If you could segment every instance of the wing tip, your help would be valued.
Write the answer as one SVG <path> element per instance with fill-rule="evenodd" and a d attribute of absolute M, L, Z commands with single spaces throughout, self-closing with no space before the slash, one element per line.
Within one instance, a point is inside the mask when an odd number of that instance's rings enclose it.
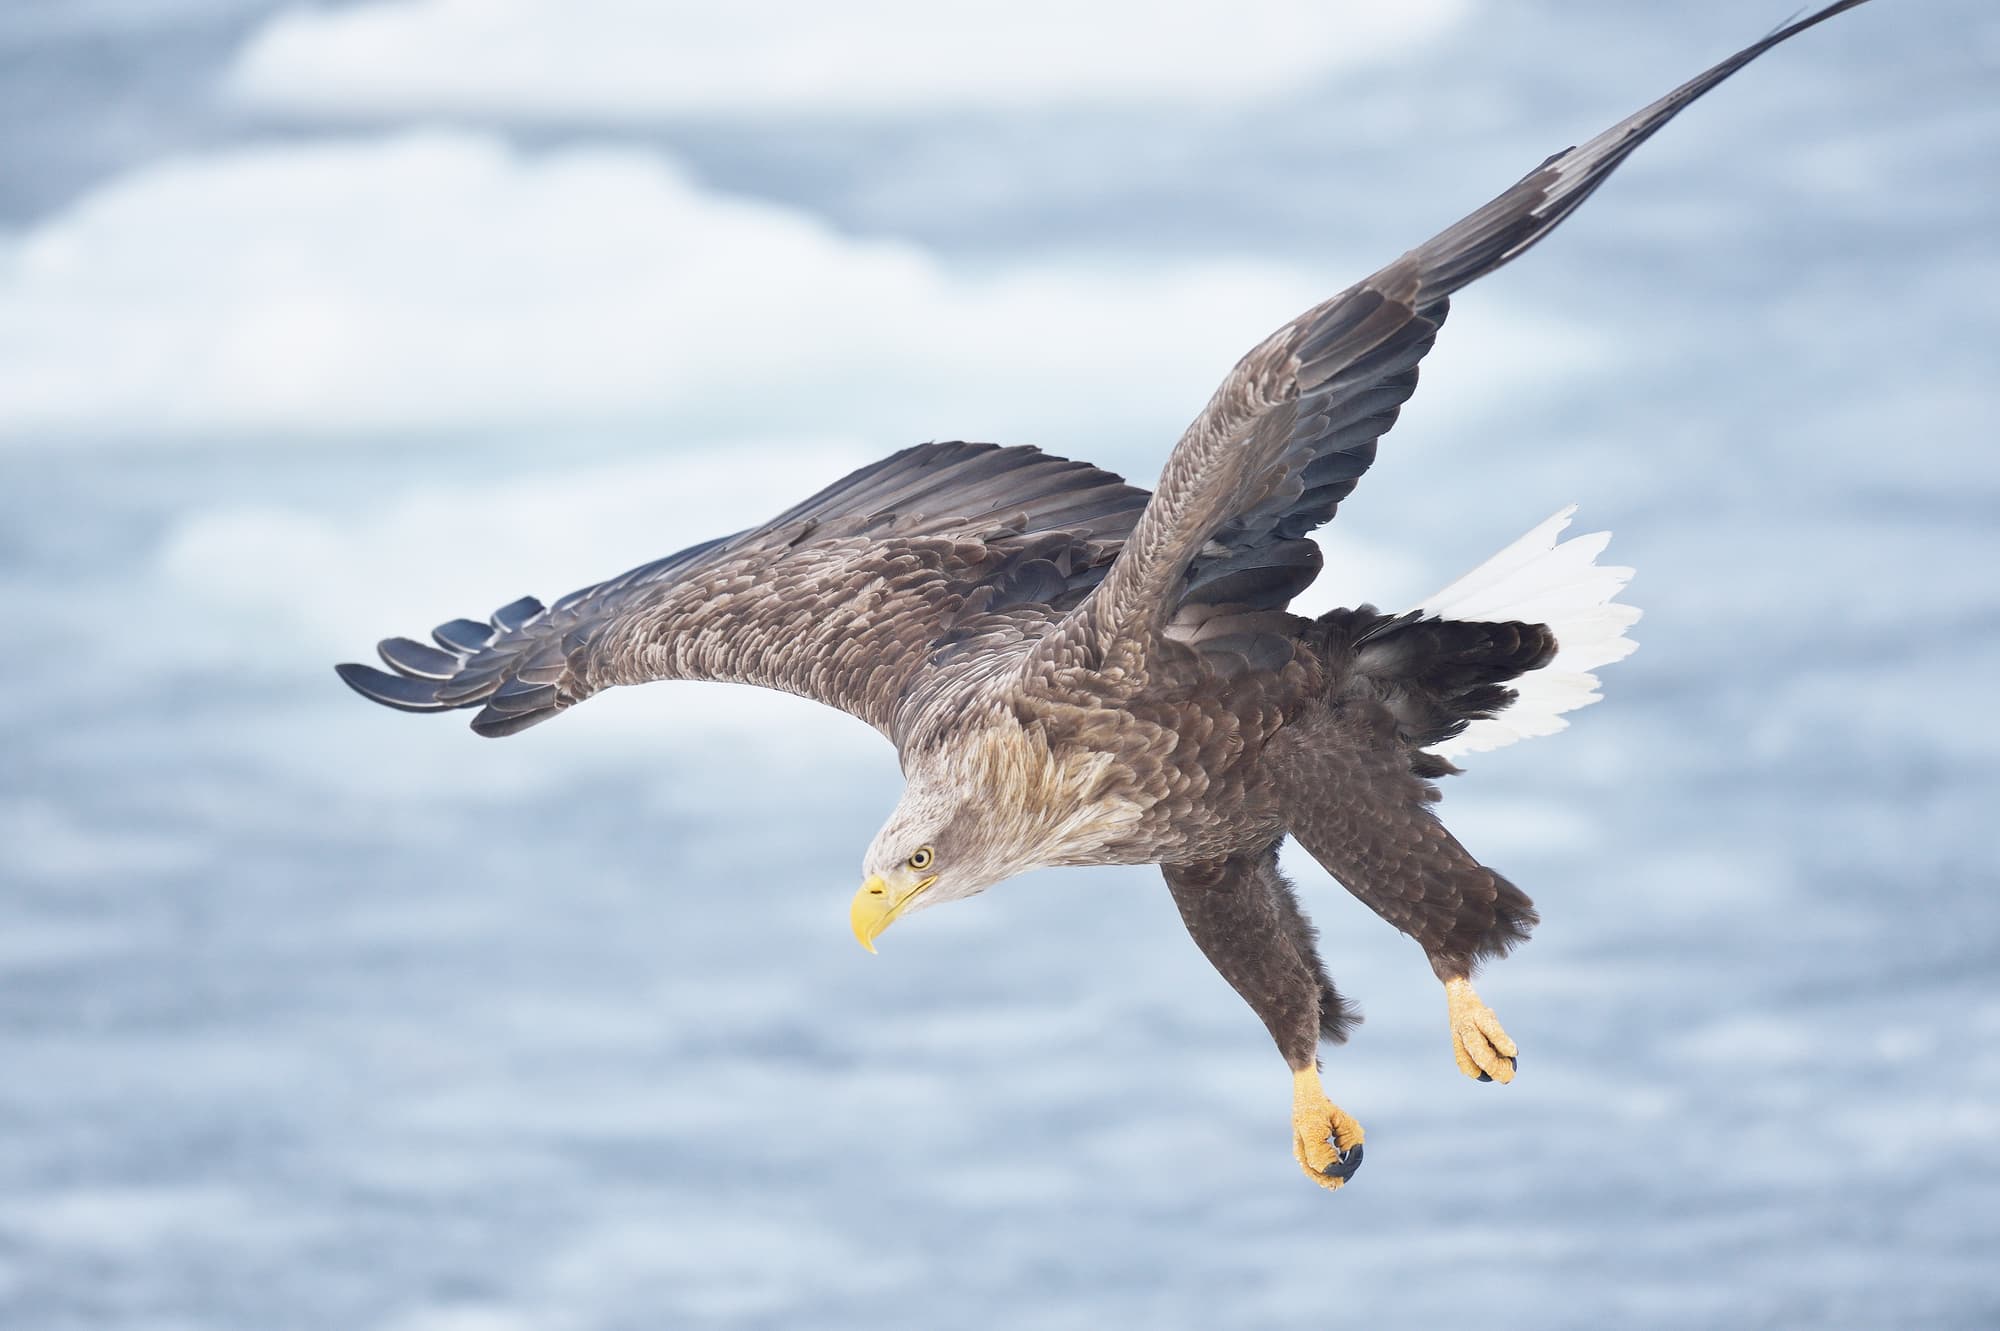
<path fill-rule="evenodd" d="M 352 690 L 373 702 L 402 711 L 423 713 L 448 710 L 449 705 L 437 699 L 438 682 L 391 674 L 373 667 L 356 663 L 341 663 L 334 666 L 337 676 Z"/>
<path fill-rule="evenodd" d="M 563 707 L 559 704 L 552 703 L 521 712 L 508 712 L 490 705 L 482 709 L 471 722 L 472 731 L 484 738 L 504 738 L 514 735 L 556 715 Z"/>

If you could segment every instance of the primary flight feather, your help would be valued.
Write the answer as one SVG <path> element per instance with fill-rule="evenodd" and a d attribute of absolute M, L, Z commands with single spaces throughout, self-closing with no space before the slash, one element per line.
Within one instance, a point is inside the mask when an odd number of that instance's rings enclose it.
<path fill-rule="evenodd" d="M 349 663 L 339 675 L 367 698 L 412 712 L 475 708 L 474 730 L 502 737 L 543 721 L 607 687 L 669 679 L 733 680 L 811 697 L 864 719 L 897 745 L 908 786 L 867 852 L 850 920 L 865 947 L 897 918 L 1043 866 L 1158 863 L 1195 943 L 1265 1022 L 1293 1073 L 1293 1150 L 1316 1183 L 1339 1188 L 1362 1161 L 1362 1128 L 1323 1093 L 1317 1045 L 1343 1040 L 1354 1018 L 1318 960 L 1314 932 L 1276 861 L 1289 835 L 1362 901 L 1421 944 L 1445 990 L 1455 1060 L 1470 1077 L 1511 1082 L 1518 1050 L 1469 983 L 1474 967 L 1525 939 L 1537 916 L 1523 892 L 1472 857 L 1433 815 L 1434 779 L 1458 770 L 1447 757 L 1560 728 L 1562 712 L 1596 699 L 1594 669 L 1626 654 L 1636 611 L 1613 600 L 1630 571 L 1595 565 L 1603 536 L 1556 544 L 1567 510 L 1413 611 L 1390 615 L 1365 606 L 1306 619 L 1286 609 L 1321 567 L 1311 535 L 1352 492 L 1411 394 L 1455 292 L 1537 244 L 1671 117 L 1767 49 L 1863 1 L 1843 0 L 1776 31 L 1584 144 L 1551 157 L 1481 209 L 1267 337 L 1238 363 L 1174 448 L 1151 494 L 1101 469 L 1027 448 L 964 443 L 922 444 L 865 467 L 761 526 L 688 549 L 544 605 L 527 597 L 481 621 L 450 620 L 426 644 L 400 637 L 379 644 L 389 672 Z"/>

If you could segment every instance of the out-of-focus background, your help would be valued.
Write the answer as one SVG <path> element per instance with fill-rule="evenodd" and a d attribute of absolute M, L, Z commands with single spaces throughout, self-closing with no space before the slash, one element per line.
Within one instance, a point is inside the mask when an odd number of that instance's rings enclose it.
<path fill-rule="evenodd" d="M 1993 695 L 1999 676 L 2000 10 L 1974 0 L 1871 4 L 1770 55 L 1667 129 L 1542 249 L 1462 297 L 1411 407 L 1325 541 L 1330 572 L 1308 602 L 1412 603 L 1567 501 L 1633 565 L 1643 647 L 1567 734 L 1475 760 L 1444 806 L 1465 841 L 1532 891 L 1547 922 L 1481 985 L 1525 1050 L 1511 1088 L 1461 1078 L 1423 957 L 1301 858 L 1294 864 L 1335 974 L 1369 1016 L 1327 1081 L 1369 1128 L 1368 1168 L 1337 1197 L 1303 1183 L 1289 1157 L 1288 1081 L 1260 1026 L 1191 947 L 1151 870 L 1044 873 L 910 922 L 867 957 L 844 923 L 860 854 L 899 789 L 893 754 L 863 725 L 787 697 L 696 685 L 614 693 L 508 742 L 362 704 L 330 672 L 383 637 L 572 587 L 771 514 L 858 463 L 927 437 L 1030 442 L 1150 481 L 1180 427 L 1253 340 L 1783 18 L 1784 4 L 1253 0 L 1202 9 L 1121 3 L 652 5 L 635 0 L 418 0 L 326 6 L 81 0 L 0 8 L 0 1326 L 470 1331 L 623 1327 L 1992 1326 L 2000 1322 L 2000 898 Z"/>

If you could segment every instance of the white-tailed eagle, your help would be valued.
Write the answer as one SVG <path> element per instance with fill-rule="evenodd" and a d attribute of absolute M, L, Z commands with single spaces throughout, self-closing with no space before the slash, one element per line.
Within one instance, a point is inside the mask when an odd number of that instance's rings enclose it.
<path fill-rule="evenodd" d="M 1323 1093 L 1317 1045 L 1344 1039 L 1354 1017 L 1319 962 L 1314 932 L 1277 863 L 1289 835 L 1370 908 L 1421 944 L 1444 987 L 1457 1066 L 1478 1080 L 1512 1081 L 1517 1047 L 1468 983 L 1476 965 L 1521 943 L 1537 919 L 1527 895 L 1464 850 L 1431 811 L 1451 754 L 1557 728 L 1557 713 L 1595 698 L 1590 670 L 1631 650 L 1622 633 L 1638 612 L 1610 602 L 1630 571 L 1595 567 L 1602 538 L 1552 547 L 1562 514 L 1417 609 L 1393 615 L 1365 606 L 1306 619 L 1286 609 L 1321 567 L 1311 535 L 1352 491 L 1409 397 L 1455 292 L 1537 244 L 1670 118 L 1766 50 L 1862 1 L 1844 0 L 1776 31 L 1584 144 L 1556 154 L 1467 218 L 1276 331 L 1241 359 L 1176 445 L 1151 494 L 1093 466 L 1020 447 L 948 442 L 913 447 L 860 470 L 759 527 L 693 547 L 545 605 L 523 598 L 483 621 L 453 620 L 434 630 L 435 646 L 397 637 L 379 645 L 390 672 L 343 664 L 341 678 L 371 700 L 414 712 L 474 708 L 478 734 L 509 736 L 610 687 L 670 679 L 737 681 L 804 695 L 861 717 L 897 745 L 908 788 L 866 854 L 851 924 L 865 946 L 897 918 L 1044 866 L 1157 863 L 1197 945 L 1264 1021 L 1292 1071 L 1294 1151 L 1315 1182 L 1338 1188 L 1361 1162 L 1362 1128 Z"/>

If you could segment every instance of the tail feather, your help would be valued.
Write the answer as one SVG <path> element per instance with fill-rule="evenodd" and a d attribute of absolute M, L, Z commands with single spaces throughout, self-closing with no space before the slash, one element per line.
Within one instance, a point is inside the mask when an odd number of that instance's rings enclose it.
<path fill-rule="evenodd" d="M 1599 700 L 1597 669 L 1628 656 L 1638 645 L 1624 634 L 1642 615 L 1638 608 L 1614 600 L 1633 576 L 1632 568 L 1596 564 L 1611 538 L 1608 531 L 1558 541 L 1576 510 L 1571 504 L 1468 573 L 1420 603 L 1417 612 L 1426 618 L 1481 622 L 1523 622 L 1547 625 L 1559 645 L 1553 660 L 1514 679 L 1515 701 L 1495 716 L 1475 720 L 1459 734 L 1435 746 L 1432 751 L 1447 758 L 1499 748 L 1525 738 L 1554 733 L 1569 724 L 1563 714 Z"/>

